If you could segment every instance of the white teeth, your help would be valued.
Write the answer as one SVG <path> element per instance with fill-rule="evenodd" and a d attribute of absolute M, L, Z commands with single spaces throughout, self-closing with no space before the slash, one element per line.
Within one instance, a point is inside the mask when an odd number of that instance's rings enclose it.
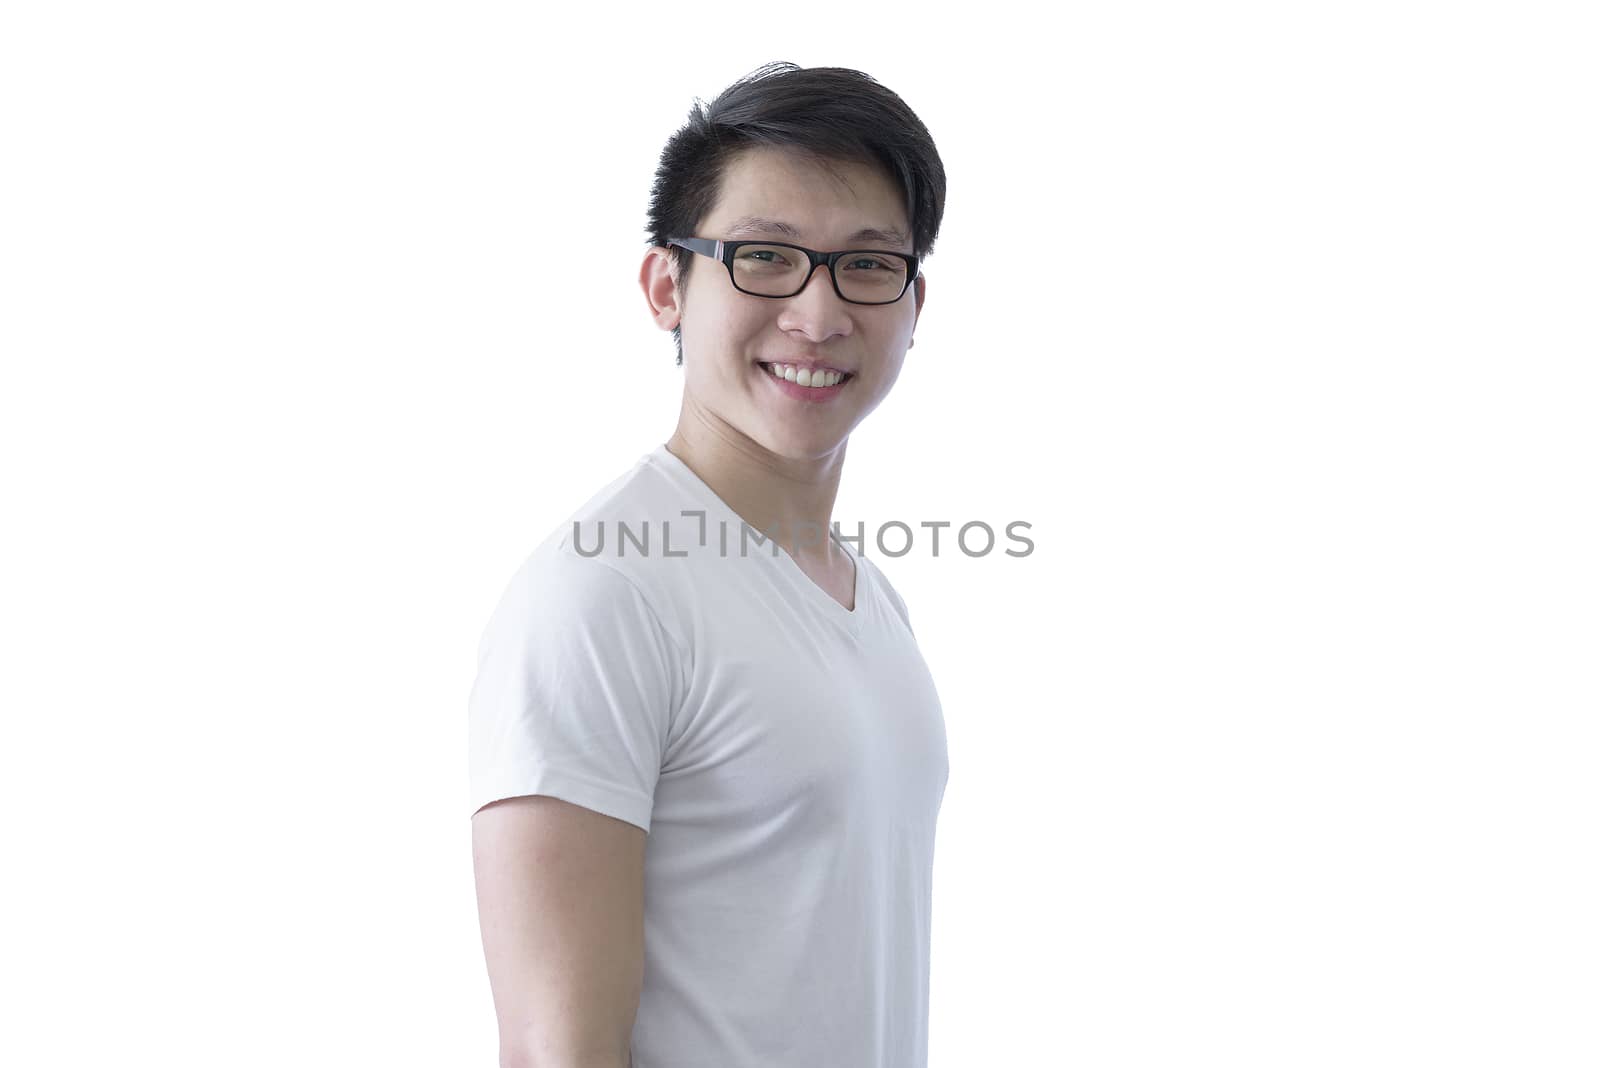
<path fill-rule="evenodd" d="M 804 386 L 820 388 L 836 385 L 845 376 L 840 372 L 819 370 L 814 372 L 809 368 L 798 368 L 792 365 L 768 364 L 768 369 L 773 376 Z"/>

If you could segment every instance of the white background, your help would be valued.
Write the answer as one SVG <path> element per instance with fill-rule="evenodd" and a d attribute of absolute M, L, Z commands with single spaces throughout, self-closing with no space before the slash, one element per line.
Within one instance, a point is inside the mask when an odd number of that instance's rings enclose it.
<path fill-rule="evenodd" d="M 556 523 L 673 430 L 683 375 L 636 284 L 655 155 L 693 103 L 771 59 L 862 68 L 903 96 L 933 131 L 949 173 L 948 202 L 916 342 L 895 391 L 852 438 L 837 520 L 1032 522 L 1032 556 L 876 558 L 906 598 L 944 703 L 952 762 L 936 853 L 931 1066 L 1594 1065 L 1600 1058 L 1597 827 L 1597 265 L 1596 38 L 1569 4 L 1109 4 L 1062 9 L 1049 26 L 995 4 L 948 15 L 901 4 L 584 7 L 580 16 L 509 4 L 323 3 L 11 4 L 0 18 L 0 535 L 5 883 L 0 1061 L 10 1064 L 493 1065 L 496 1041 L 471 882 L 464 718 L 477 638 L 510 572 Z"/>

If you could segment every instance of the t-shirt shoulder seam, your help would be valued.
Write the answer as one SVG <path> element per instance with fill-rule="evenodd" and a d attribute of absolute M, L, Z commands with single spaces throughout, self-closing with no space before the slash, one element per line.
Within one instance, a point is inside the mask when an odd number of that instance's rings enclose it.
<path fill-rule="evenodd" d="M 561 557 L 601 567 L 610 573 L 621 578 L 636 594 L 672 644 L 684 671 L 687 683 L 689 665 L 688 646 L 668 623 L 653 599 L 639 583 L 624 569 L 616 566 L 598 555 L 585 555 L 563 541 L 554 548 Z"/>

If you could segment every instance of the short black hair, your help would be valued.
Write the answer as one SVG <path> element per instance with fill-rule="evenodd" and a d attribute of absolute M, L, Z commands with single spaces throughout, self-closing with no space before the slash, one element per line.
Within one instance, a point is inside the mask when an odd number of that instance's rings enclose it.
<path fill-rule="evenodd" d="M 724 90 L 708 105 L 696 98 L 685 125 L 670 137 L 662 151 L 650 197 L 647 225 L 650 246 L 665 246 L 667 238 L 689 236 L 716 205 L 727 163 L 737 155 L 756 146 L 785 147 L 819 163 L 841 161 L 877 166 L 896 182 L 904 195 L 915 256 L 924 257 L 931 252 L 942 220 L 946 181 L 941 158 L 925 125 L 900 97 L 860 70 L 834 67 L 801 68 L 791 62 L 766 63 Z M 675 276 L 685 283 L 696 253 L 669 245 Z M 683 361 L 681 327 L 673 328 L 679 366 Z"/>

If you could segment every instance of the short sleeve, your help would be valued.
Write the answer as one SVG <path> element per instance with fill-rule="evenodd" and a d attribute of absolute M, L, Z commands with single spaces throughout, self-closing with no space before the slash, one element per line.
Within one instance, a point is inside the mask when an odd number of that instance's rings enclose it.
<path fill-rule="evenodd" d="M 498 799 L 529 795 L 554 796 L 649 830 L 654 797 L 680 674 L 675 645 L 634 583 L 608 564 L 559 549 L 541 549 L 518 570 L 497 605 L 479 643 L 477 670 L 469 699 L 469 782 L 472 812 Z"/>

